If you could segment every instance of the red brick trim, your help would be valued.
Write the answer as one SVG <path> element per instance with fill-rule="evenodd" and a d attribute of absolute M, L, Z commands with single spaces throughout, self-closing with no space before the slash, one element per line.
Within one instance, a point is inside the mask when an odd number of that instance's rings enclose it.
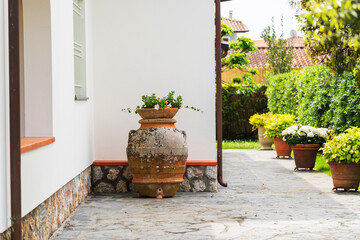
<path fill-rule="evenodd" d="M 119 166 L 124 166 L 128 165 L 128 161 L 126 160 L 95 160 L 93 163 L 94 166 L 112 166 L 116 165 Z M 215 160 L 187 160 L 187 166 L 215 166 L 217 165 L 217 161 Z"/>
<path fill-rule="evenodd" d="M 55 137 L 23 137 L 25 138 L 21 138 L 21 153 L 24 153 L 41 147 L 55 142 Z"/>

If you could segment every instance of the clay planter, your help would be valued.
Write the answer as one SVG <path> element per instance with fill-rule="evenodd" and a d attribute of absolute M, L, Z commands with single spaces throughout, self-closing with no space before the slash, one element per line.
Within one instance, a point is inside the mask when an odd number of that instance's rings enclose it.
<path fill-rule="evenodd" d="M 273 150 L 272 148 L 272 144 L 275 142 L 273 140 L 269 138 L 265 138 L 264 136 L 265 132 L 265 128 L 262 126 L 258 128 L 258 134 L 259 142 L 261 145 L 261 149 L 259 150 Z"/>
<path fill-rule="evenodd" d="M 360 178 L 360 164 L 352 163 L 347 163 L 329 162 L 329 164 L 333 180 L 333 184 L 334 184 L 333 190 L 335 190 L 339 188 L 348 191 L 351 189 L 357 190 L 359 186 Z"/>
<path fill-rule="evenodd" d="M 138 114 L 143 118 L 141 119 L 151 119 L 166 118 L 171 119 L 175 116 L 178 111 L 178 108 L 171 108 L 159 109 L 157 110 L 153 108 L 145 108 L 143 109 L 137 109 Z"/>
<path fill-rule="evenodd" d="M 186 162 L 188 154 L 188 150 L 186 142 L 186 133 L 175 128 L 174 124 L 176 120 L 164 117 L 169 116 L 174 116 L 178 110 L 169 109 L 159 110 L 138 109 L 139 114 L 146 118 L 140 120 L 141 125 L 140 129 L 130 131 L 127 150 L 128 163 L 133 176 L 132 182 L 136 185 L 140 196 L 153 197 L 160 198 L 174 196 L 183 180 L 183 176 L 186 168 Z M 142 110 L 146 110 L 144 116 Z"/>
<path fill-rule="evenodd" d="M 291 158 L 291 149 L 289 145 L 283 140 L 279 138 L 275 138 L 274 141 L 275 149 L 277 154 L 277 158 L 282 157 L 287 157 Z"/>
<path fill-rule="evenodd" d="M 298 170 L 298 169 L 302 168 L 306 170 L 312 170 L 314 167 L 316 159 L 316 156 L 321 145 L 317 144 L 297 144 L 291 147 L 294 153 L 295 164 L 296 166 L 294 170 Z"/>

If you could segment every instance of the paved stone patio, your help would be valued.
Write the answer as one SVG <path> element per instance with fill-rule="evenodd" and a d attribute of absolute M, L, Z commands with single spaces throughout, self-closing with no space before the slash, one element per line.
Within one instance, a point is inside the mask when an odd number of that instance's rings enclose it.
<path fill-rule="evenodd" d="M 90 196 L 75 212 L 51 238 L 55 240 L 74 239 L 175 239 L 257 239 L 360 239 L 360 192 L 354 193 L 332 192 L 332 181 L 330 177 L 318 171 L 306 172 L 294 172 L 294 160 L 282 159 L 275 159 L 275 151 L 243 150 L 225 150 L 224 155 L 224 177 L 229 186 L 225 188 L 219 187 L 219 193 L 179 193 L 174 197 L 160 200 L 145 198 L 139 198 L 132 193 L 127 193 L 109 196 Z"/>

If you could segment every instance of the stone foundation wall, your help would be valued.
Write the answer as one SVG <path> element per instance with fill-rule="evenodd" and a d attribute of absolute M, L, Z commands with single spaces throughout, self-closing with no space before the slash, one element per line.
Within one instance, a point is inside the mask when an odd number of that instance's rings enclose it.
<path fill-rule="evenodd" d="M 90 193 L 91 175 L 91 167 L 89 167 L 60 189 L 23 218 L 22 221 L 22 239 L 37 240 L 47 240 L 61 225 L 76 208 L 79 204 L 85 200 L 86 196 Z M 10 229 L 9 229 L 0 235 L 0 240 L 10 240 Z"/>
<path fill-rule="evenodd" d="M 97 194 L 119 193 L 126 192 L 137 192 L 135 185 L 132 182 L 131 184 L 132 176 L 128 166 L 92 166 L 92 188 L 91 186 L 92 193 Z M 217 192 L 217 177 L 216 166 L 187 166 L 186 171 L 184 175 L 184 182 L 180 185 L 179 192 Z"/>

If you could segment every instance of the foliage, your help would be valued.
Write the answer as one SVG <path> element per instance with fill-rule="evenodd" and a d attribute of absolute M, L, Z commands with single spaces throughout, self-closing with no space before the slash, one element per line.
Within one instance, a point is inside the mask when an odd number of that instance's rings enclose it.
<path fill-rule="evenodd" d="M 315 128 L 311 126 L 303 126 L 300 124 L 298 125 L 294 125 L 290 127 L 289 127 L 282 132 L 283 140 L 286 141 L 289 145 L 304 144 L 320 144 L 321 147 L 328 137 L 328 129 L 324 128 Z"/>
<path fill-rule="evenodd" d="M 233 32 L 232 28 L 226 25 L 225 23 L 221 22 L 221 38 L 223 39 L 224 36 L 231 35 L 233 34 Z"/>
<path fill-rule="evenodd" d="M 279 114 L 290 113 L 296 115 L 302 124 L 309 125 L 316 127 L 324 127 L 334 130 L 338 133 L 342 132 L 352 126 L 360 126 L 360 90 L 357 86 L 355 77 L 351 73 L 347 72 L 339 75 L 334 75 L 330 69 L 324 66 L 315 66 L 307 67 L 299 71 L 293 71 L 290 78 L 285 74 L 274 76 L 268 76 L 269 81 L 268 85 L 268 89 L 266 93 L 269 100 L 269 108 L 270 112 Z"/>
<path fill-rule="evenodd" d="M 256 139 L 256 134 L 252 132 L 252 128 L 249 122 L 250 116 L 256 113 L 263 113 L 268 111 L 267 106 L 267 99 L 265 95 L 266 86 L 260 86 L 254 82 L 252 78 L 240 79 L 242 78 L 234 78 L 232 83 L 227 83 L 222 85 L 222 90 L 223 94 L 222 98 L 223 102 L 223 131 L 224 139 L 230 140 L 249 139 Z"/>
<path fill-rule="evenodd" d="M 273 114 L 272 117 L 267 120 L 265 126 L 264 126 L 266 130 L 265 133 L 265 137 L 273 139 L 278 138 L 282 138 L 282 132 L 287 128 L 295 124 L 295 116 L 288 114 Z"/>
<path fill-rule="evenodd" d="M 290 72 L 282 74 L 272 75 L 267 75 L 267 89 L 266 94 L 269 100 L 268 105 L 270 112 L 275 113 L 297 115 L 297 104 L 298 106 L 297 98 L 297 94 L 296 81 L 299 77 L 300 72 L 294 70 Z"/>
<path fill-rule="evenodd" d="M 223 141 L 223 149 L 260 149 L 261 147 L 260 143 L 257 141 Z"/>
<path fill-rule="evenodd" d="M 275 74 L 279 74 L 289 72 L 292 70 L 293 52 L 293 48 L 291 42 L 291 40 L 283 39 L 283 34 L 282 32 L 278 40 L 275 30 L 274 23 L 274 18 L 272 18 L 272 27 L 269 26 L 264 29 L 260 37 L 263 38 L 269 47 L 267 52 L 264 53 L 267 55 L 267 62 L 272 73 Z M 281 26 L 283 26 L 283 17 L 281 17 Z"/>
<path fill-rule="evenodd" d="M 253 131 L 260 127 L 265 125 L 266 124 L 266 120 L 270 118 L 271 117 L 271 113 L 267 112 L 268 113 L 259 114 L 257 113 L 251 116 L 249 120 L 249 123 L 254 126 L 252 128 Z"/>
<path fill-rule="evenodd" d="M 324 148 L 322 148 L 324 156 L 329 162 L 343 162 L 350 163 L 354 162 L 360 164 L 360 128 L 353 127 L 348 129 L 343 133 L 342 133 L 337 136 L 333 137 L 333 139 L 329 141 L 325 144 Z"/>
<path fill-rule="evenodd" d="M 141 107 L 137 105 L 136 109 L 143 108 L 155 108 L 156 110 L 160 109 L 171 108 L 182 108 L 183 106 L 183 101 L 182 96 L 177 96 L 176 98 L 174 97 L 175 93 L 175 91 L 170 91 L 167 96 L 161 98 L 156 96 L 156 94 L 154 93 L 150 95 L 143 95 L 142 98 L 143 105 Z M 183 107 L 186 108 L 191 109 L 195 111 L 199 111 L 201 110 L 194 107 L 188 106 Z M 126 111 L 130 113 L 131 113 L 132 109 L 128 108 L 126 109 L 122 109 L 122 111 Z M 137 113 L 136 111 L 135 109 L 135 113 Z"/>
<path fill-rule="evenodd" d="M 161 109 L 174 107 L 175 108 L 180 108 L 182 105 L 182 97 L 180 96 L 174 98 L 175 91 L 171 91 L 166 97 L 161 98 L 156 96 L 154 92 L 152 95 L 143 95 L 142 98 L 143 104 L 141 108 L 156 108 L 156 107 Z"/>
<path fill-rule="evenodd" d="M 324 0 L 318 1 L 310 0 L 304 1 L 299 5 L 300 13 L 299 19 L 302 31 L 306 33 L 307 41 L 314 58 L 321 55 L 326 57 L 328 66 L 339 74 L 349 71 L 353 73 L 359 81 L 360 77 L 359 71 L 360 69 L 360 24 L 359 20 L 360 14 L 360 0 Z"/>
<path fill-rule="evenodd" d="M 238 37 L 236 41 L 233 41 L 229 43 L 230 54 L 226 57 L 222 59 L 222 62 L 223 70 L 236 68 L 240 70 L 246 71 L 248 73 L 247 74 L 243 76 L 248 78 L 254 75 L 259 73 L 258 70 L 248 68 L 248 66 L 250 62 L 250 53 L 258 50 L 254 43 L 250 38 L 244 37 Z"/>

